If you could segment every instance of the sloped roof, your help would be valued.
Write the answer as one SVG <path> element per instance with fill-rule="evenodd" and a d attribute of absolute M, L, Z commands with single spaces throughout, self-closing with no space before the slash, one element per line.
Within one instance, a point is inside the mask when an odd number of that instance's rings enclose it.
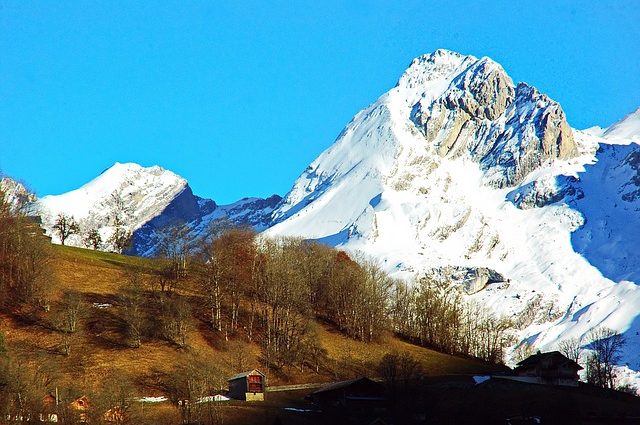
<path fill-rule="evenodd" d="M 525 367 L 534 366 L 544 361 L 548 361 L 553 366 L 559 366 L 565 364 L 567 364 L 577 370 L 583 369 L 579 364 L 572 360 L 568 358 L 558 351 L 554 351 L 550 352 L 542 353 L 539 352 L 521 361 L 517 364 L 519 368 Z"/>
<path fill-rule="evenodd" d="M 264 377 L 266 377 L 266 375 L 258 370 L 257 369 L 253 369 L 253 370 L 248 371 L 237 374 L 227 379 L 227 381 L 230 381 L 235 380 L 241 378 L 245 378 L 250 375 L 253 375 L 258 374 Z"/>
<path fill-rule="evenodd" d="M 317 394 L 331 391 L 348 387 L 360 381 L 365 382 L 372 383 L 376 385 L 380 385 L 380 384 L 370 379 L 365 377 L 360 377 L 362 378 L 358 378 L 350 380 L 337 382 L 324 386 L 312 393 L 313 394 Z"/>

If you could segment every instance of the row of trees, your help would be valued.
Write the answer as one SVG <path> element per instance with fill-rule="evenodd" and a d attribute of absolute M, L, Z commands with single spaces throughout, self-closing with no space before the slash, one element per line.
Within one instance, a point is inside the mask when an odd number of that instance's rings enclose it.
<path fill-rule="evenodd" d="M 212 328 L 227 335 L 238 331 L 239 324 L 243 323 L 249 339 L 256 339 L 261 346 L 267 363 L 282 366 L 290 364 L 314 364 L 323 351 L 313 330 L 312 319 L 319 318 L 332 322 L 343 332 L 351 337 L 365 341 L 377 339 L 387 324 L 387 297 L 393 282 L 378 267 L 369 263 L 360 265 L 345 254 L 324 246 L 294 238 L 269 239 L 256 237 L 254 232 L 244 229 L 231 229 L 203 244 L 196 266 L 200 291 Z M 229 314 L 222 314 L 226 305 Z"/>
<path fill-rule="evenodd" d="M 458 292 L 424 279 L 411 286 L 391 278 L 375 263 L 361 258 L 355 260 L 345 253 L 316 243 L 288 237 L 274 239 L 258 236 L 251 230 L 218 226 L 208 239 L 197 244 L 190 241 L 188 229 L 181 227 L 166 230 L 161 252 L 167 261 L 162 287 L 172 288 L 189 275 L 197 281 L 202 303 L 200 307 L 214 330 L 225 334 L 225 338 L 239 331 L 240 324 L 250 340 L 255 340 L 262 346 L 265 360 L 276 366 L 309 364 L 322 350 L 313 331 L 312 319 L 321 319 L 332 323 L 347 336 L 364 341 L 372 341 L 379 338 L 386 329 L 448 353 L 476 356 L 494 362 L 502 361 L 503 349 L 507 341 L 505 330 L 510 326 L 507 320 L 495 318 L 480 306 L 463 302 Z"/>
<path fill-rule="evenodd" d="M 64 246 L 70 236 L 79 235 L 85 247 L 96 250 L 100 249 L 107 248 L 119 253 L 123 252 L 130 246 L 132 239 L 132 234 L 128 227 L 128 223 L 131 217 L 131 212 L 123 195 L 116 191 L 108 198 L 106 208 L 111 213 L 107 218 L 107 223 L 111 226 L 112 232 L 105 242 L 103 240 L 100 231 L 100 226 L 92 216 L 79 222 L 71 215 L 61 213 L 57 215 L 52 226 L 52 230 L 58 237 Z"/>
<path fill-rule="evenodd" d="M 465 302 L 460 293 L 445 286 L 423 278 L 411 287 L 402 282 L 397 282 L 394 288 L 390 309 L 391 313 L 391 325 L 396 332 L 420 343 L 450 354 L 459 354 L 472 356 L 496 363 L 502 362 L 505 347 L 510 340 L 506 331 L 511 327 L 510 320 L 503 318 L 498 318 L 476 303 Z"/>
<path fill-rule="evenodd" d="M 0 186 L 0 299 L 10 302 L 25 303 L 46 308 L 48 304 L 46 298 L 44 289 L 50 278 L 49 268 L 50 256 L 50 247 L 39 226 L 31 217 L 31 204 L 25 199 L 10 198 Z"/>

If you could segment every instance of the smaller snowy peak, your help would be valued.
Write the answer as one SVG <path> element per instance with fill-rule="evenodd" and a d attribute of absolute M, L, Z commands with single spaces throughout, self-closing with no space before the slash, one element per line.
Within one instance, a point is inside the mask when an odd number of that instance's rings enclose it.
<path fill-rule="evenodd" d="M 624 144 L 633 143 L 640 144 L 640 107 L 633 112 L 629 114 L 619 121 L 610 126 L 602 133 L 602 137 L 613 143 Z"/>
<path fill-rule="evenodd" d="M 63 214 L 74 217 L 82 226 L 100 229 L 106 238 L 112 231 L 111 227 L 115 213 L 120 214 L 127 228 L 132 231 L 139 227 L 161 213 L 176 197 L 188 187 L 186 180 L 172 172 L 158 166 L 144 167 L 135 163 L 116 163 L 93 180 L 78 189 L 59 195 L 48 195 L 39 200 L 38 207 L 45 228 L 57 243 L 57 237 L 52 230 L 57 216 Z M 80 245 L 81 241 L 79 236 L 69 240 L 69 244 Z"/>
<path fill-rule="evenodd" d="M 139 198 L 142 194 L 159 196 L 161 200 L 183 190 L 187 184 L 186 180 L 170 171 L 158 166 L 144 167 L 135 163 L 121 163 L 117 162 L 94 179 L 78 189 L 59 195 L 51 195 L 41 198 L 40 204 L 46 212 L 56 214 L 64 212 L 80 219 L 90 215 L 93 209 L 101 204 L 114 194 L 125 197 L 131 197 L 131 208 L 137 210 L 140 199 L 132 199 Z"/>

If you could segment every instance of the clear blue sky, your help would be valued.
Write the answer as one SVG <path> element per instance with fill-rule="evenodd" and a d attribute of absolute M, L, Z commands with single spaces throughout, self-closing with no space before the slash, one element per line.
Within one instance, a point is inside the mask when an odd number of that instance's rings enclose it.
<path fill-rule="evenodd" d="M 60 1 L 0 1 L 0 170 L 25 182 L 40 195 L 61 193 L 79 187 L 117 161 L 160 165 L 188 178 L 195 193 L 226 204 L 244 196 L 284 195 L 304 168 L 331 143 L 353 115 L 393 86 L 413 57 L 442 47 L 477 56 L 489 56 L 502 64 L 515 81 L 526 81 L 562 103 L 572 127 L 606 126 L 640 106 L 640 1 L 336 1 Z"/>

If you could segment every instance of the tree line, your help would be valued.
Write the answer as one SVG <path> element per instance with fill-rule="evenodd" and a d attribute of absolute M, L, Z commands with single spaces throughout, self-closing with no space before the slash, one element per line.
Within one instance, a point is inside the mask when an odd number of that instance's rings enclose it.
<path fill-rule="evenodd" d="M 503 362 L 504 348 L 509 342 L 506 331 L 511 325 L 508 320 L 496 317 L 479 305 L 465 302 L 460 293 L 448 286 L 423 279 L 411 284 L 390 277 L 373 261 L 306 240 L 290 237 L 268 238 L 247 229 L 218 226 L 209 237 L 197 242 L 190 240 L 188 229 L 183 226 L 167 230 L 160 254 L 169 262 L 165 272 L 166 280 L 174 285 L 188 275 L 196 281 L 201 304 L 196 307 L 204 316 L 213 330 L 223 333 L 226 339 L 241 330 L 261 346 L 266 363 L 278 367 L 289 365 L 306 366 L 323 351 L 310 323 L 316 319 L 330 323 L 348 337 L 367 342 L 378 340 L 386 330 L 446 353 L 472 356 L 498 363 Z"/>
<path fill-rule="evenodd" d="M 0 296 L 4 303 L 13 304 L 25 303 L 37 307 L 48 308 L 48 303 L 45 288 L 50 278 L 50 243 L 43 233 L 38 223 L 33 220 L 31 206 L 27 199 L 14 199 L 9 197 L 0 186 Z"/>

